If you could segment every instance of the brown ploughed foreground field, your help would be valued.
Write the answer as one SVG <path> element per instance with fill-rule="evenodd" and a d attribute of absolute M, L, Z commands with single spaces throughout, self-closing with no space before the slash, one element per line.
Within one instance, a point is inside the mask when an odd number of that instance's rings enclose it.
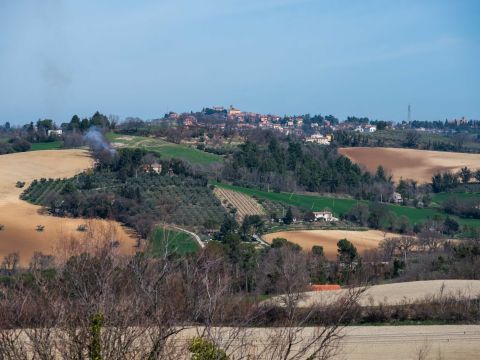
<path fill-rule="evenodd" d="M 349 158 L 354 162 L 361 165 L 369 171 L 374 173 L 381 164 L 398 182 L 399 178 L 416 180 L 422 183 L 430 182 L 432 177 L 435 173 L 447 171 L 457 172 L 462 167 L 466 166 L 472 169 L 480 169 L 480 154 L 474 154 L 447 152 L 397 148 L 352 147 L 354 148 L 340 148 L 339 152 Z"/>
<path fill-rule="evenodd" d="M 369 360 L 373 359 L 390 360 L 415 360 L 419 359 L 428 360 L 476 360 L 480 351 L 480 325 L 413 325 L 411 326 L 350 326 L 343 329 L 340 333 L 344 336 L 339 345 L 336 355 L 330 359 L 335 360 Z M 244 335 L 246 339 L 251 345 L 251 359 L 271 359 L 269 358 L 255 355 L 261 353 L 264 346 L 269 346 L 273 333 L 281 331 L 270 328 L 249 328 Z M 181 343 L 188 343 L 189 339 L 201 334 L 201 329 L 192 329 L 180 333 L 175 339 Z M 308 341 L 309 337 L 313 337 L 314 329 L 310 327 L 303 328 L 299 337 L 303 339 L 299 343 Z M 228 333 L 228 328 L 218 330 L 218 338 L 222 340 L 222 334 Z M 428 356 L 420 358 L 418 353 L 423 350 Z M 295 344 L 292 350 L 293 354 L 299 345 Z M 234 348 L 236 340 L 229 346 Z M 298 359 L 307 359 L 306 355 Z"/>
<path fill-rule="evenodd" d="M 393 360 L 476 360 L 480 351 L 480 325 L 411 325 L 409 326 L 351 326 L 341 329 L 339 334 L 341 338 L 328 358 L 332 360 L 370 360 L 374 359 Z M 232 360 L 242 359 L 269 360 L 278 359 L 271 356 L 270 348 L 285 343 L 281 340 L 294 333 L 294 338 L 289 359 L 308 360 L 308 354 L 299 355 L 298 351 L 307 344 L 311 343 L 323 328 L 303 327 L 297 332 L 280 327 L 276 328 L 231 328 L 227 327 L 217 328 L 190 327 L 183 330 L 169 338 L 168 346 L 175 349 L 174 359 L 185 360 L 191 359 L 192 355 L 188 349 L 192 339 L 207 334 L 212 338 L 219 347 L 226 350 Z M 33 346 L 31 342 L 33 329 L 9 330 L 17 332 L 16 337 L 23 339 L 28 347 Z M 148 343 L 148 329 L 130 328 L 131 333 L 139 332 L 144 334 Z M 49 336 L 54 338 L 56 330 L 50 329 Z M 137 342 L 139 347 L 143 347 L 143 340 Z M 128 356 L 128 359 L 140 359 L 140 357 Z M 53 359 L 61 359 L 60 353 Z"/>
<path fill-rule="evenodd" d="M 418 281 L 377 285 L 369 287 L 361 296 L 359 303 L 362 306 L 379 305 L 379 304 L 390 305 L 407 304 L 426 299 L 435 296 L 458 297 L 472 299 L 480 297 L 480 280 L 428 280 L 426 281 Z M 299 302 L 299 307 L 305 307 L 317 303 L 333 303 L 348 292 L 347 288 L 342 290 L 322 291 L 313 291 L 304 293 L 305 298 Z"/>
<path fill-rule="evenodd" d="M 62 245 L 58 240 L 75 238 L 80 240 L 87 237 L 92 232 L 112 237 L 120 243 L 119 249 L 120 253 L 131 253 L 135 244 L 135 238 L 128 234 L 126 230 L 117 223 L 100 220 L 91 220 L 62 218 L 39 214 L 40 207 L 18 199 L 23 190 L 15 187 L 16 181 L 26 181 L 26 188 L 32 180 L 43 178 L 57 178 L 70 177 L 92 166 L 93 162 L 86 151 L 80 150 L 48 150 L 41 151 L 8 154 L 0 156 L 0 224 L 4 224 L 4 229 L 0 233 L 0 259 L 9 253 L 16 252 L 20 253 L 20 262 L 23 266 L 28 265 L 30 259 L 35 251 L 56 255 L 61 251 Z M 85 233 L 78 232 L 77 227 L 82 224 L 86 224 L 89 230 Z M 37 224 L 45 227 L 43 231 L 36 231 Z"/>
<path fill-rule="evenodd" d="M 339 353 L 332 359 L 364 360 L 376 359 L 389 360 L 415 360 L 419 359 L 430 360 L 473 360 L 479 358 L 480 348 L 480 325 L 428 325 L 426 326 L 385 326 L 347 327 L 343 332 L 345 336 L 341 343 Z M 418 356 L 422 352 L 428 353 L 425 357 Z"/>
<path fill-rule="evenodd" d="M 399 237 L 400 235 L 391 233 L 387 233 L 377 230 L 360 231 L 338 230 L 302 230 L 298 231 L 286 231 L 267 234 L 262 236 L 266 242 L 271 243 L 274 238 L 284 238 L 299 245 L 305 250 L 310 250 L 315 245 L 323 246 L 326 257 L 330 260 L 335 260 L 337 255 L 337 242 L 341 239 L 346 238 L 353 243 L 361 254 L 366 250 L 376 249 L 381 241 L 385 238 Z"/>

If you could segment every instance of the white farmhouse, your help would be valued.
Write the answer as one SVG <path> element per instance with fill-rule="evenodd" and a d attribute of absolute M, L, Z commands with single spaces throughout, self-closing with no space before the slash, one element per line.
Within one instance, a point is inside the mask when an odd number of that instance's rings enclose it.
<path fill-rule="evenodd" d="M 315 220 L 315 221 L 322 220 L 329 222 L 336 221 L 340 220 L 339 219 L 333 216 L 332 212 L 330 211 L 322 211 L 320 212 L 313 212 L 313 213 Z"/>
<path fill-rule="evenodd" d="M 397 204 L 402 203 L 403 201 L 402 195 L 399 193 L 398 192 L 394 192 L 392 196 L 392 202 L 393 202 Z"/>
<path fill-rule="evenodd" d="M 48 136 L 61 136 L 63 132 L 60 128 L 59 130 L 48 130 L 48 133 L 47 131 Z"/>
<path fill-rule="evenodd" d="M 325 145 L 330 145 L 331 137 L 330 135 L 325 136 L 321 134 L 314 134 L 309 137 L 307 137 L 305 141 L 308 142 L 320 144 Z"/>

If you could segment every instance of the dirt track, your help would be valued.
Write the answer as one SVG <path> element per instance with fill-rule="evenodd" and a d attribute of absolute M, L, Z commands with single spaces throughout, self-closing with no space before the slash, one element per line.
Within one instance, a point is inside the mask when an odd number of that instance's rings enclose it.
<path fill-rule="evenodd" d="M 92 161 L 87 152 L 80 150 L 48 150 L 4 155 L 0 156 L 0 221 L 5 227 L 0 233 L 0 261 L 6 254 L 19 251 L 21 264 L 26 266 L 35 251 L 40 251 L 50 254 L 55 254 L 58 250 L 59 244 L 58 240 L 72 237 L 81 238 L 85 236 L 76 230 L 78 225 L 87 223 L 82 219 L 71 219 L 61 218 L 39 214 L 40 207 L 28 203 L 19 199 L 19 196 L 23 190 L 15 187 L 15 183 L 19 180 L 27 182 L 26 187 L 33 179 L 46 178 L 60 178 L 72 176 L 92 166 Z M 93 231 L 104 233 L 111 230 L 116 233 L 115 237 L 120 243 L 120 252 L 131 252 L 136 241 L 117 223 L 110 223 L 105 221 L 95 220 L 88 222 Z M 44 225 L 46 229 L 42 232 L 35 231 L 36 225 Z"/>
<path fill-rule="evenodd" d="M 431 177 L 436 173 L 442 171 L 450 171 L 454 172 L 458 171 L 461 167 L 466 166 L 472 169 L 480 169 L 480 154 L 473 154 L 446 152 L 422 150 L 395 148 L 353 147 L 355 148 L 340 148 L 339 152 L 348 157 L 354 162 L 361 165 L 369 171 L 374 173 L 380 164 L 397 180 L 401 178 L 406 179 L 412 179 L 423 183 L 431 181 Z"/>
<path fill-rule="evenodd" d="M 387 237 L 398 237 L 399 235 L 390 233 L 386 233 L 377 230 L 359 231 L 333 230 L 301 230 L 299 231 L 287 231 L 268 234 L 264 235 L 263 239 L 267 242 L 271 243 L 273 239 L 278 237 L 286 239 L 299 245 L 305 250 L 310 250 L 315 245 L 319 245 L 323 246 L 326 257 L 331 260 L 335 260 L 337 255 L 337 242 L 341 239 L 346 238 L 354 244 L 360 253 L 362 253 L 366 250 L 377 248 L 380 241 Z"/>

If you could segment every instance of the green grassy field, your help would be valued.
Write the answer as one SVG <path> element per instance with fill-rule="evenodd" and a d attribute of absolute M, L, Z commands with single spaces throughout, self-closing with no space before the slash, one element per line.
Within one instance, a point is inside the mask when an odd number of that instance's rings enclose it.
<path fill-rule="evenodd" d="M 256 189 L 240 187 L 223 183 L 214 183 L 214 185 L 228 189 L 244 193 L 248 195 L 280 202 L 293 206 L 314 211 L 321 211 L 328 207 L 332 210 L 334 214 L 338 216 L 347 212 L 355 203 L 363 203 L 367 204 L 367 201 L 359 201 L 352 199 L 336 198 L 317 195 L 307 195 L 301 194 L 269 192 Z M 388 204 L 388 208 L 394 213 L 399 216 L 406 216 L 412 224 L 429 219 L 436 215 L 444 216 L 446 215 L 435 209 L 428 208 L 422 209 L 415 208 L 396 205 Z M 463 225 L 480 226 L 480 220 L 474 219 L 462 219 L 454 217 Z"/>
<path fill-rule="evenodd" d="M 54 141 L 52 142 L 33 143 L 32 142 L 30 151 L 48 150 L 52 150 L 61 149 L 63 144 L 62 141 Z"/>
<path fill-rule="evenodd" d="M 454 196 L 459 199 L 463 200 L 472 199 L 480 199 L 480 193 L 476 193 L 458 192 L 454 192 L 452 193 L 438 193 L 433 195 L 432 198 L 432 202 L 433 202 L 439 205 L 445 200 L 450 197 Z"/>
<path fill-rule="evenodd" d="M 223 183 L 213 183 L 217 186 L 224 188 L 241 192 L 250 196 L 255 196 L 257 197 L 280 202 L 290 205 L 314 211 L 321 211 L 329 207 L 335 214 L 339 215 L 347 212 L 357 201 L 352 199 L 337 198 L 320 196 L 278 192 L 269 192 L 256 189 L 236 186 Z M 359 202 L 367 203 L 364 201 L 358 201 Z"/>
<path fill-rule="evenodd" d="M 166 158 L 179 158 L 192 164 L 205 165 L 222 162 L 223 158 L 219 155 L 208 153 L 186 145 L 170 143 L 160 139 L 138 136 L 124 135 L 113 133 L 107 133 L 107 139 L 117 146 L 121 146 L 133 148 L 143 148 L 147 150 L 155 152 Z"/>
<path fill-rule="evenodd" d="M 166 246 L 169 253 L 176 253 L 180 255 L 183 255 L 197 252 L 200 248 L 198 244 L 189 234 L 179 231 L 172 229 L 168 229 L 161 227 L 157 227 L 151 239 L 151 252 L 153 256 L 159 256 L 164 254 Z"/>
<path fill-rule="evenodd" d="M 32 143 L 29 151 L 50 150 L 62 149 L 63 142 L 61 141 L 55 141 L 51 142 L 48 142 Z M 8 139 L 10 138 L 6 137 L 0 137 L 0 143 L 7 143 Z"/>

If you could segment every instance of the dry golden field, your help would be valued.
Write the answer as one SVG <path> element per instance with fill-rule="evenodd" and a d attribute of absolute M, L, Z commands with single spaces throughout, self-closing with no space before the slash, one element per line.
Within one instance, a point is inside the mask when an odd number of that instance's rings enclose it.
<path fill-rule="evenodd" d="M 47 150 L 30 152 L 10 154 L 0 156 L 0 224 L 4 224 L 4 229 L 0 233 L 0 259 L 12 252 L 19 252 L 21 265 L 27 265 L 31 257 L 35 251 L 41 251 L 48 254 L 56 254 L 62 245 L 58 240 L 73 238 L 85 238 L 88 234 L 77 232 L 77 226 L 88 223 L 88 229 L 97 233 L 115 233 L 114 238 L 120 242 L 119 252 L 132 253 L 135 242 L 134 237 L 129 235 L 118 223 L 98 220 L 91 220 L 62 218 L 39 214 L 40 207 L 20 200 L 19 196 L 23 190 L 15 187 L 16 181 L 25 181 L 27 187 L 32 180 L 42 178 L 60 178 L 72 176 L 92 166 L 93 162 L 86 151 L 80 150 Z M 44 231 L 40 232 L 35 230 L 37 225 L 45 226 Z"/>
<path fill-rule="evenodd" d="M 379 305 L 381 304 L 388 305 L 409 304 L 414 302 L 423 300 L 432 296 L 449 296 L 473 299 L 480 297 L 480 280 L 427 280 L 425 281 L 415 281 L 398 283 L 375 285 L 368 288 L 360 298 L 359 303 L 362 306 Z M 302 307 L 317 303 L 326 303 L 335 302 L 340 297 L 346 294 L 349 290 L 343 289 L 342 290 L 322 291 L 313 291 L 305 293 L 305 298 L 298 305 Z"/>
<path fill-rule="evenodd" d="M 472 169 L 480 169 L 480 154 L 472 154 L 448 152 L 395 148 L 352 147 L 354 148 L 340 148 L 339 152 L 371 172 L 375 172 L 378 166 L 382 165 L 397 181 L 401 178 L 406 179 L 412 179 L 423 183 L 430 182 L 433 175 L 438 172 L 449 171 L 456 172 L 462 167 L 466 166 Z"/>
<path fill-rule="evenodd" d="M 335 260 L 337 253 L 337 242 L 341 239 L 346 238 L 354 244 L 361 255 L 365 250 L 376 249 L 378 245 L 384 238 L 395 237 L 399 237 L 399 234 L 387 233 L 377 230 L 359 231 L 337 230 L 301 230 L 299 231 L 286 231 L 267 234 L 262 237 L 266 242 L 271 243 L 274 238 L 284 238 L 299 245 L 305 250 L 310 250 L 315 245 L 319 245 L 323 246 L 326 257 L 331 260 Z"/>

